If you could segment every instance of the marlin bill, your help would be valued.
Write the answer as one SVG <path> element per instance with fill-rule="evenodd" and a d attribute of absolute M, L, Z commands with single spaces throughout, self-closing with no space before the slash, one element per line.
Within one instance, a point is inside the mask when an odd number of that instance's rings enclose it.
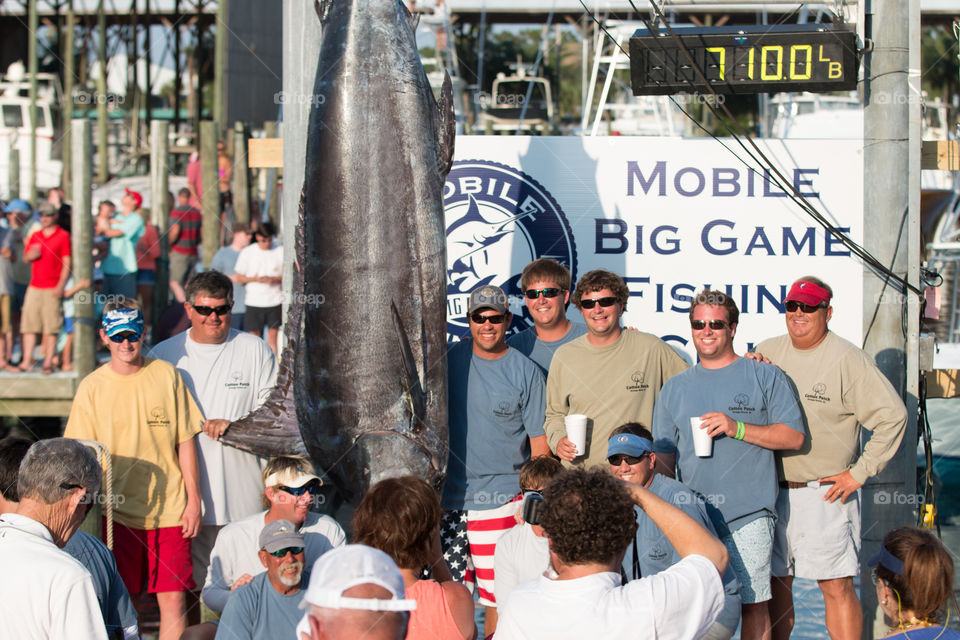
<path fill-rule="evenodd" d="M 356 504 L 369 486 L 386 477 L 414 474 L 441 488 L 448 453 L 445 361 L 446 267 L 442 188 L 452 162 L 455 126 L 450 79 L 446 79 L 437 104 L 416 50 L 414 19 L 401 3 L 387 0 L 336 0 L 319 5 L 323 33 L 306 145 L 306 168 L 296 240 L 296 267 L 278 383 L 264 406 L 230 426 L 221 441 L 262 455 L 287 455 L 306 451 L 334 482 L 344 498 Z"/>

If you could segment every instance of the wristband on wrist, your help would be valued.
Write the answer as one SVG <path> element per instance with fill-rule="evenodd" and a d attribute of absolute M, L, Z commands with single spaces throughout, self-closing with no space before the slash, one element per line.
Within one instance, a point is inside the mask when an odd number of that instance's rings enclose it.
<path fill-rule="evenodd" d="M 737 421 L 737 431 L 734 437 L 738 440 L 743 440 L 745 433 L 745 424 L 741 421 Z"/>

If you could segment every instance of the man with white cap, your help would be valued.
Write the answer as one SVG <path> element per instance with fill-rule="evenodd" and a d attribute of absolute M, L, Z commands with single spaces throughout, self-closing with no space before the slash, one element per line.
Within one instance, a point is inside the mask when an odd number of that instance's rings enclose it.
<path fill-rule="evenodd" d="M 352 544 L 329 552 L 313 565 L 309 585 L 300 607 L 309 609 L 297 628 L 297 640 L 402 640 L 406 634 L 409 612 L 416 609 L 416 601 L 405 599 L 404 580 L 394 561 L 384 552 L 364 545 Z"/>
<path fill-rule="evenodd" d="M 238 589 L 227 604 L 219 623 L 216 636 L 225 640 L 241 640 L 271 637 L 276 638 L 292 638 L 300 616 L 299 612 L 302 595 L 301 588 L 304 565 L 305 540 L 294 523 L 284 519 L 269 521 L 259 534 L 259 561 L 266 570 Z"/>
<path fill-rule="evenodd" d="M 802 450 L 778 452 L 780 492 L 775 506 L 778 514 L 772 571 L 773 598 L 770 608 L 774 620 L 773 639 L 787 640 L 794 624 L 792 584 L 794 576 L 817 580 L 825 599 L 825 623 L 832 640 L 854 640 L 860 637 L 863 619 L 852 577 L 859 573 L 860 528 L 859 489 L 867 479 L 881 472 L 899 449 L 908 415 L 902 399 L 867 353 L 827 329 L 833 312 L 831 288 L 820 279 L 808 275 L 793 283 L 784 301 L 787 334 L 759 343 L 755 351 L 782 368 L 798 388 L 809 431 L 809 442 Z M 860 452 L 860 427 L 872 432 L 869 441 Z"/>
<path fill-rule="evenodd" d="M 292 521 L 304 541 L 305 560 L 308 566 L 326 552 L 345 543 L 346 537 L 342 528 L 332 517 L 309 511 L 314 497 L 322 482 L 307 461 L 299 458 L 280 457 L 272 460 L 263 471 L 265 488 L 263 494 L 268 509 L 228 525 L 221 529 L 211 552 L 209 568 L 201 596 L 205 605 L 215 611 L 222 611 L 237 588 L 252 581 L 264 568 L 256 551 L 258 537 L 266 524 L 281 520 Z"/>
<path fill-rule="evenodd" d="M 444 509 L 442 539 L 444 555 L 455 580 L 470 583 L 474 569 L 480 604 L 486 606 L 485 633 L 491 634 L 496 626 L 496 601 L 494 591 L 494 550 L 498 539 L 516 524 L 514 517 L 518 506 L 510 503 L 519 493 L 519 469 L 528 459 L 549 454 L 543 427 L 545 403 L 545 379 L 539 367 L 519 351 L 506 345 L 505 336 L 512 319 L 506 294 L 498 286 L 484 285 L 471 291 L 467 315 L 471 334 L 471 340 L 463 340 L 448 350 L 448 407 L 450 442 L 447 475 L 441 502 Z"/>

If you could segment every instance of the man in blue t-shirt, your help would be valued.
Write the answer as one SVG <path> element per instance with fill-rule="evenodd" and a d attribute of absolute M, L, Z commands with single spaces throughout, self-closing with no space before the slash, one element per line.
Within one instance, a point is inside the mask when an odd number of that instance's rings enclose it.
<path fill-rule="evenodd" d="M 253 580 L 235 590 L 224 609 L 216 634 L 217 639 L 237 640 L 264 638 L 293 638 L 302 613 L 299 607 L 303 594 L 301 589 L 304 569 L 304 539 L 292 522 L 282 519 L 270 521 L 263 529 L 259 537 L 259 557 L 266 571 L 257 575 Z"/>
<path fill-rule="evenodd" d="M 748 640 L 769 637 L 772 626 L 767 603 L 770 599 L 770 572 L 778 484 L 773 450 L 799 449 L 804 444 L 804 420 L 795 389 L 779 368 L 737 356 L 732 346 L 740 313 L 734 301 L 723 292 L 704 290 L 691 301 L 690 318 L 693 342 L 700 360 L 698 365 L 668 380 L 657 399 L 654 414 L 655 449 L 666 474 L 676 466 L 677 478 L 716 507 L 714 525 L 730 552 L 731 562 L 741 585 L 742 611 L 741 639 Z M 691 418 L 701 419 L 699 427 L 712 439 L 710 456 L 695 455 Z"/>
<path fill-rule="evenodd" d="M 515 525 L 520 468 L 529 458 L 550 454 L 543 429 L 545 405 L 545 380 L 538 366 L 504 341 L 512 318 L 505 293 L 497 286 L 483 285 L 471 293 L 468 311 L 471 338 L 454 345 L 448 352 L 449 458 L 442 502 L 445 511 L 442 536 L 444 554 L 455 580 L 470 582 L 474 570 L 480 601 L 486 608 L 485 634 L 492 633 L 496 625 L 496 600 L 493 592 L 495 544 L 501 535 Z"/>
<path fill-rule="evenodd" d="M 521 273 L 521 285 L 528 313 L 534 325 L 507 339 L 508 346 L 515 348 L 535 362 L 546 376 L 554 354 L 559 347 L 585 334 L 588 330 L 585 324 L 572 322 L 565 316 L 572 289 L 571 274 L 568 268 L 552 258 L 540 258 L 528 264 Z"/>

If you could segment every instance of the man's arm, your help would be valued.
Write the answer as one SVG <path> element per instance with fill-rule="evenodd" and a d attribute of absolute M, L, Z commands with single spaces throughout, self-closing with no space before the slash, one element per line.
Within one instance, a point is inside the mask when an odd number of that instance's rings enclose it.
<path fill-rule="evenodd" d="M 721 578 L 727 567 L 729 556 L 726 546 L 695 520 L 676 507 L 661 499 L 647 489 L 635 484 L 623 482 L 635 503 L 642 508 L 654 523 L 663 533 L 681 558 L 696 554 L 703 556 L 713 563 Z"/>
<path fill-rule="evenodd" d="M 776 423 L 768 425 L 754 425 L 744 423 L 743 441 L 772 450 L 796 450 L 802 447 L 804 440 L 804 434 L 783 423 Z M 738 422 L 721 412 L 710 412 L 702 416 L 704 428 L 713 439 L 723 434 L 734 439 L 738 431 Z"/>
<path fill-rule="evenodd" d="M 196 435 L 179 444 L 177 448 L 178 462 L 185 485 L 187 496 L 187 505 L 182 515 L 181 521 L 182 525 L 182 534 L 184 538 L 192 538 L 196 536 L 200 529 L 201 501 L 199 486 L 199 480 L 198 463 L 196 449 Z"/>
<path fill-rule="evenodd" d="M 173 222 L 169 228 L 168 235 L 168 240 L 169 246 L 175 245 L 178 239 L 181 232 L 181 227 L 179 222 Z"/>
<path fill-rule="evenodd" d="M 70 276 L 71 257 L 68 255 L 61 257 L 62 264 L 60 276 L 57 284 L 53 291 L 54 296 L 58 298 L 63 297 L 64 290 L 66 283 Z"/>
<path fill-rule="evenodd" d="M 546 435 L 541 435 L 541 436 L 529 438 L 531 453 L 531 459 L 544 456 L 549 456 L 551 452 L 548 444 Z"/>

